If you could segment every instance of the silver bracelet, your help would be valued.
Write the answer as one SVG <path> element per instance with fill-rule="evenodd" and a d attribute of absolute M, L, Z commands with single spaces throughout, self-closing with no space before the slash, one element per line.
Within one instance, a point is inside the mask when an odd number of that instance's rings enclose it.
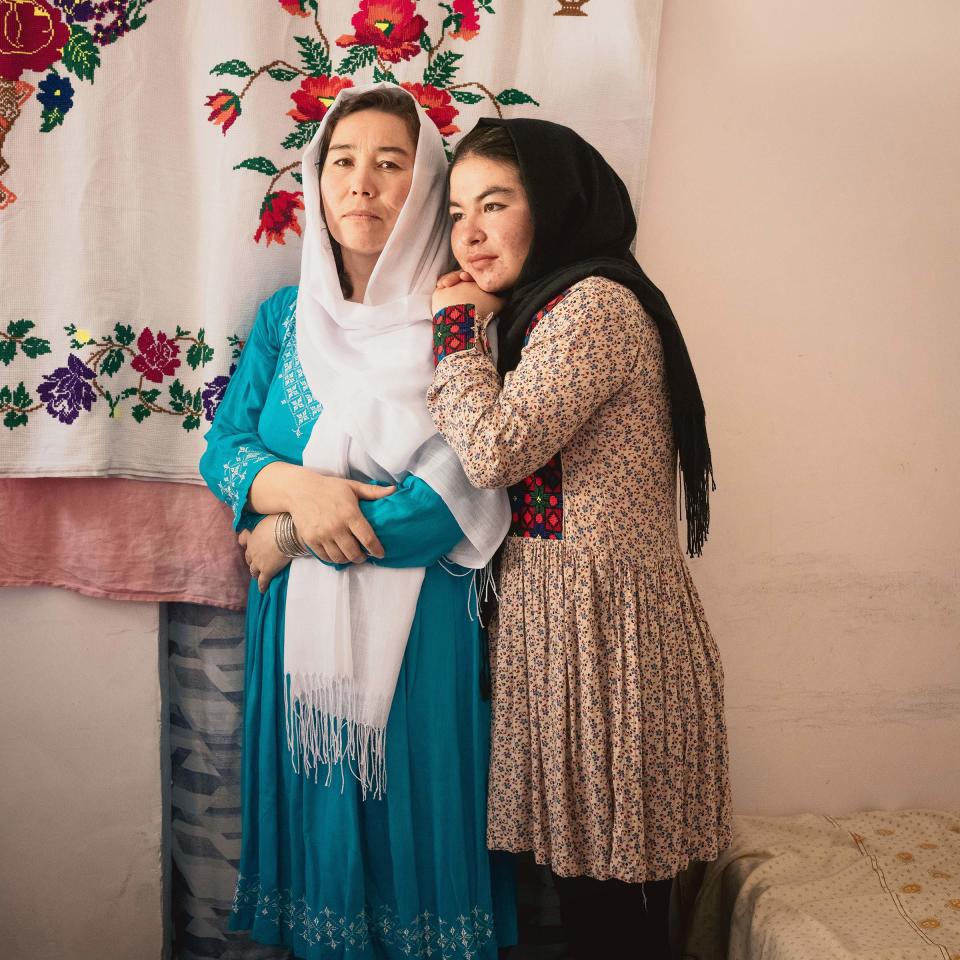
<path fill-rule="evenodd" d="M 306 556 L 310 553 L 300 540 L 295 527 L 292 516 L 289 511 L 278 515 L 275 526 L 275 538 L 276 544 L 281 554 L 291 559 Z"/>

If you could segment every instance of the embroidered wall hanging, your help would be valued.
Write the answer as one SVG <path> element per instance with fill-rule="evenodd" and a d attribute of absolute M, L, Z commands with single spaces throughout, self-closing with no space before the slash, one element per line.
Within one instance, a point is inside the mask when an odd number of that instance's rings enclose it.
<path fill-rule="evenodd" d="M 341 87 L 377 80 L 400 83 L 414 94 L 451 148 L 481 115 L 536 116 L 569 124 L 598 146 L 618 169 L 639 206 L 651 120 L 661 0 L 591 9 L 589 21 L 554 15 L 555 5 L 504 0 L 331 0 L 204 0 L 196 3 L 161 0 L 0 0 L 0 243 L 4 294 L 0 315 L 0 476 L 104 476 L 195 481 L 204 430 L 216 412 L 259 301 L 298 276 L 302 205 L 298 156 Z"/>

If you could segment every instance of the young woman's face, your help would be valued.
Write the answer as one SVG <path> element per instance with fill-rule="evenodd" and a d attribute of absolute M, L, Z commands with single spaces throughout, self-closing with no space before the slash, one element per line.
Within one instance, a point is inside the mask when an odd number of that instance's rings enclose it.
<path fill-rule="evenodd" d="M 509 289 L 516 282 L 528 254 L 534 234 L 534 227 L 526 193 L 521 183 L 518 170 L 511 164 L 478 156 L 468 156 L 453 167 L 450 180 L 450 213 L 453 221 L 451 242 L 454 254 L 462 269 L 468 271 L 482 290 L 493 293 Z"/>
<path fill-rule="evenodd" d="M 377 257 L 385 246 L 409 192 L 412 180 L 416 148 L 406 124 L 401 118 L 372 108 L 352 114 L 339 121 L 334 129 L 323 168 L 320 172 L 320 188 L 325 220 L 332 235 L 346 252 L 365 257 Z"/>

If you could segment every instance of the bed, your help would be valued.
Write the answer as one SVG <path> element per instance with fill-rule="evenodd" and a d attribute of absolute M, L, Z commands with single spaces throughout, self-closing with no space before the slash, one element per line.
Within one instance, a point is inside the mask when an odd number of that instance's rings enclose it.
<path fill-rule="evenodd" d="M 850 816 L 736 817 L 733 845 L 715 862 L 707 867 L 687 924 L 685 960 L 929 960 L 960 960 L 960 811 L 911 810 L 896 812 L 872 812 Z"/>

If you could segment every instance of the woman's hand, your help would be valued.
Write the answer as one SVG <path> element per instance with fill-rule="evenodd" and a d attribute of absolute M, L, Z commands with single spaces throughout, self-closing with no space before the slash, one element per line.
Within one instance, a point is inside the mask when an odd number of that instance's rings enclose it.
<path fill-rule="evenodd" d="M 441 278 L 432 296 L 432 309 L 434 313 L 449 306 L 470 303 L 474 304 L 478 319 L 499 312 L 506 300 L 482 290 L 465 271 L 458 274 L 448 274 Z M 448 283 L 443 283 L 453 277 L 462 278 Z"/>
<path fill-rule="evenodd" d="M 254 511 L 269 515 L 288 511 L 292 516 L 299 538 L 319 559 L 334 563 L 363 562 L 369 554 L 381 559 L 384 554 L 383 547 L 359 508 L 359 499 L 372 500 L 387 496 L 395 491 L 395 486 L 382 486 L 322 475 L 308 468 L 278 461 L 268 464 L 255 477 L 249 492 L 249 504 Z"/>
<path fill-rule="evenodd" d="M 384 553 L 382 545 L 359 508 L 359 501 L 380 499 L 395 492 L 396 486 L 381 486 L 357 481 L 325 476 L 307 470 L 296 485 L 289 490 L 290 511 L 299 538 L 319 559 L 335 563 L 363 563 L 369 555 L 383 559 Z"/>
<path fill-rule="evenodd" d="M 270 515 L 261 520 L 253 530 L 243 530 L 238 537 L 240 545 L 245 551 L 244 555 L 252 577 L 256 579 L 260 593 L 265 593 L 272 579 L 290 563 L 290 559 L 282 554 L 276 544 L 275 530 L 277 515 Z"/>
<path fill-rule="evenodd" d="M 437 281 L 436 285 L 437 289 L 441 289 L 453 286 L 463 281 L 468 282 L 474 282 L 474 278 L 468 271 L 462 270 L 455 270 L 442 275 Z"/>

